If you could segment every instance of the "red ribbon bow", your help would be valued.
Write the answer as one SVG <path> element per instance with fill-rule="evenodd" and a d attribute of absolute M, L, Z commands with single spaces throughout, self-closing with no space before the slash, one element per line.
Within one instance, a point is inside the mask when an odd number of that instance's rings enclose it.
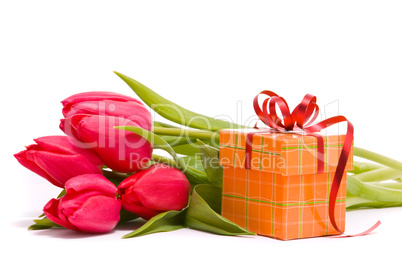
<path fill-rule="evenodd" d="M 334 211 L 335 207 L 336 199 L 342 178 L 352 146 L 354 129 L 352 124 L 343 116 L 335 116 L 315 124 L 313 124 L 319 113 L 319 108 L 316 102 L 317 98 L 310 94 L 306 94 L 300 104 L 291 112 L 287 103 L 284 98 L 271 91 L 263 91 L 254 98 L 253 104 L 255 112 L 261 121 L 266 125 L 271 128 L 270 131 L 277 132 L 285 132 L 303 130 L 306 134 L 317 138 L 317 149 L 318 153 L 317 164 L 317 173 L 322 173 L 324 170 L 324 144 L 322 136 L 318 132 L 332 125 L 342 122 L 347 122 L 347 129 L 344 142 L 331 187 L 329 199 L 329 215 L 330 221 L 335 230 L 342 234 L 336 223 Z M 259 131 L 248 133 L 246 141 L 245 168 L 250 170 L 251 164 L 252 138 L 255 133 L 268 131 L 263 129 Z M 381 224 L 379 220 L 375 225 L 366 231 L 352 236 L 358 236 L 368 234 Z M 268 96 L 263 102 L 261 110 L 259 105 L 258 98 L 261 93 Z M 277 105 L 279 107 L 283 119 L 279 118 L 276 110 Z M 254 128 L 257 128 L 256 124 Z"/>

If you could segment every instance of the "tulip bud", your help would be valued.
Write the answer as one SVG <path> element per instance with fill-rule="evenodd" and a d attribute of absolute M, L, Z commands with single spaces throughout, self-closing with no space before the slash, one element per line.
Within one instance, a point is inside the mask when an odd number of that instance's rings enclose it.
<path fill-rule="evenodd" d="M 71 178 L 65 185 L 66 194 L 58 199 L 52 199 L 44 206 L 44 212 L 47 218 L 56 223 L 64 227 L 72 230 L 93 233 L 104 233 L 113 229 L 119 221 L 120 217 L 121 202 L 116 199 L 116 195 L 117 189 L 114 184 L 101 175 L 97 174 L 86 174 Z"/>
<path fill-rule="evenodd" d="M 103 165 L 102 161 L 96 153 L 90 149 L 79 148 L 70 143 L 66 136 L 45 136 L 34 140 L 37 144 L 30 145 L 24 150 L 14 155 L 20 164 L 46 179 L 51 183 L 59 187 L 64 188 L 65 182 L 71 178 L 82 174 L 93 173 L 101 174 Z"/>
<path fill-rule="evenodd" d="M 156 164 L 147 169 L 136 173 L 122 181 L 118 187 L 118 193 L 122 202 L 123 208 L 145 219 L 149 219 L 162 212 L 173 210 L 180 210 L 187 206 L 190 192 L 190 185 L 185 175 L 179 170 L 169 166 L 161 164 Z"/>
<path fill-rule="evenodd" d="M 85 114 L 107 116 L 121 117 L 129 120 L 135 123 L 142 128 L 150 131 L 152 127 L 152 120 L 150 112 L 146 108 L 140 101 L 134 98 L 116 93 L 108 92 L 95 91 L 93 92 L 84 92 L 73 95 L 67 98 L 61 102 L 63 106 L 63 117 L 68 118 L 78 114 Z"/>
<path fill-rule="evenodd" d="M 152 144 L 137 134 L 127 131 L 114 128 L 116 126 L 127 126 L 127 125 L 139 127 L 136 123 L 123 118 L 110 116 L 88 115 L 78 114 L 64 120 L 66 134 L 74 137 L 76 141 L 71 140 L 73 144 L 91 148 L 100 156 L 106 166 L 115 171 L 126 173 L 138 171 L 144 167 L 152 157 Z"/>

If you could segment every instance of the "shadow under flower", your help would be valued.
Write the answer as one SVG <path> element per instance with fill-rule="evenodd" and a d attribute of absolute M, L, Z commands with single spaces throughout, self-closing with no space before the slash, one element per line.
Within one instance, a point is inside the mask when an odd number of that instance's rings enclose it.
<path fill-rule="evenodd" d="M 107 233 L 91 233 L 79 232 L 64 228 L 56 228 L 54 227 L 52 228 L 40 230 L 34 230 L 29 232 L 37 233 L 37 235 L 63 239 L 74 239 L 91 238 L 113 233 L 113 230 Z"/>
<path fill-rule="evenodd" d="M 113 234 L 116 230 L 116 232 L 123 231 L 127 231 L 131 232 L 139 228 L 147 221 L 141 218 L 136 219 L 119 223 L 112 231 L 105 233 L 91 233 L 79 232 L 64 228 L 60 227 L 54 227 L 46 229 L 30 230 L 29 229 L 29 233 L 34 233 L 39 236 L 44 236 L 56 238 L 67 239 L 74 239 L 91 238 L 100 237 L 98 236 Z M 28 229 L 29 226 L 33 224 L 32 217 L 27 218 L 23 218 L 16 220 L 11 223 L 14 227 L 17 227 L 23 229 Z"/>

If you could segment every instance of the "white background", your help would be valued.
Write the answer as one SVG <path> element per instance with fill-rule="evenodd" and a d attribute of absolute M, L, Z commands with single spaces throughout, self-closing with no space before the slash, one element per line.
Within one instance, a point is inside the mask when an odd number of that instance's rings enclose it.
<path fill-rule="evenodd" d="M 399 261 L 402 218 L 402 208 L 352 211 L 347 213 L 347 233 L 360 232 L 379 219 L 384 223 L 370 236 L 351 238 L 316 238 L 284 242 L 264 237 L 225 237 L 187 229 L 124 240 L 119 238 L 134 228 L 125 227 L 105 235 L 93 236 L 79 235 L 67 230 L 27 231 L 32 219 L 39 215 L 44 204 L 59 193 L 58 189 L 18 164 L 12 155 L 32 143 L 34 138 L 61 133 L 58 128 L 61 111 L 60 101 L 74 93 L 93 90 L 113 91 L 136 96 L 112 71 L 116 70 L 138 80 L 164 96 L 187 108 L 206 115 L 226 117 L 244 125 L 253 114 L 251 99 L 261 90 L 270 89 L 286 98 L 293 108 L 307 92 L 316 95 L 321 108 L 344 115 L 355 125 L 355 145 L 378 152 L 402 161 L 400 94 L 402 87 L 402 5 L 400 1 L 178 1 L 116 1 L 1 1 L 0 7 L 1 171 L 1 243 L 0 264 L 16 268 L 22 265 L 33 268 L 53 266 L 57 268 L 139 267 L 162 268 L 215 268 L 219 265 L 234 268 L 283 268 L 335 268 L 358 266 L 387 268 Z"/>

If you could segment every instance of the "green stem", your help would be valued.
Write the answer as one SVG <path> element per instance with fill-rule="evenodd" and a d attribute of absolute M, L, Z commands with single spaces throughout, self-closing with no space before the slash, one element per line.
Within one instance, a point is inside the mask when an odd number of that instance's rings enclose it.
<path fill-rule="evenodd" d="M 400 162 L 385 156 L 357 147 L 354 147 L 353 152 L 355 156 L 364 158 L 378 163 L 395 169 L 398 170 L 402 171 L 402 163 Z"/>
<path fill-rule="evenodd" d="M 375 186 L 377 186 L 382 187 L 390 189 L 402 190 L 402 183 L 398 182 L 371 182 L 373 183 L 368 183 Z"/>
<path fill-rule="evenodd" d="M 177 136 L 187 138 L 196 138 L 202 140 L 207 140 L 207 139 L 216 143 L 219 144 L 219 132 L 213 132 L 201 130 L 188 129 L 182 128 L 175 128 L 157 127 L 153 127 L 153 132 L 158 135 L 162 135 Z"/>
<path fill-rule="evenodd" d="M 381 208 L 390 207 L 401 206 L 402 204 L 402 203 L 382 202 L 374 201 L 356 196 L 353 195 L 349 193 L 348 192 L 346 202 L 346 206 L 347 210 L 362 208 Z"/>
<path fill-rule="evenodd" d="M 389 188 L 382 185 L 367 183 L 363 182 L 356 178 L 356 176 L 348 175 L 347 178 L 347 190 L 352 194 L 356 196 L 374 201 L 394 203 L 402 203 L 402 190 L 400 189 Z"/>
<path fill-rule="evenodd" d="M 366 162 L 353 161 L 353 170 L 349 170 L 348 172 L 350 173 L 359 174 L 365 172 L 366 172 L 380 168 L 384 167 L 385 166 L 376 163 Z"/>
<path fill-rule="evenodd" d="M 360 180 L 361 181 L 366 182 L 381 181 L 391 179 L 398 178 L 402 176 L 402 171 L 387 167 L 384 167 L 373 170 L 354 175 L 355 178 Z"/>
<path fill-rule="evenodd" d="M 102 175 L 109 179 L 119 180 L 121 181 L 125 179 L 126 178 L 132 174 L 121 173 L 114 171 L 102 170 Z"/>
<path fill-rule="evenodd" d="M 196 143 L 197 140 L 195 138 L 191 138 L 191 139 L 186 137 L 170 136 L 162 135 L 164 136 L 161 136 L 169 145 L 173 147 L 175 146 L 192 143 Z"/>
<path fill-rule="evenodd" d="M 154 121 L 153 124 L 153 126 L 160 127 L 173 128 L 177 128 L 177 126 L 173 126 L 173 125 L 162 122 L 156 121 Z"/>

